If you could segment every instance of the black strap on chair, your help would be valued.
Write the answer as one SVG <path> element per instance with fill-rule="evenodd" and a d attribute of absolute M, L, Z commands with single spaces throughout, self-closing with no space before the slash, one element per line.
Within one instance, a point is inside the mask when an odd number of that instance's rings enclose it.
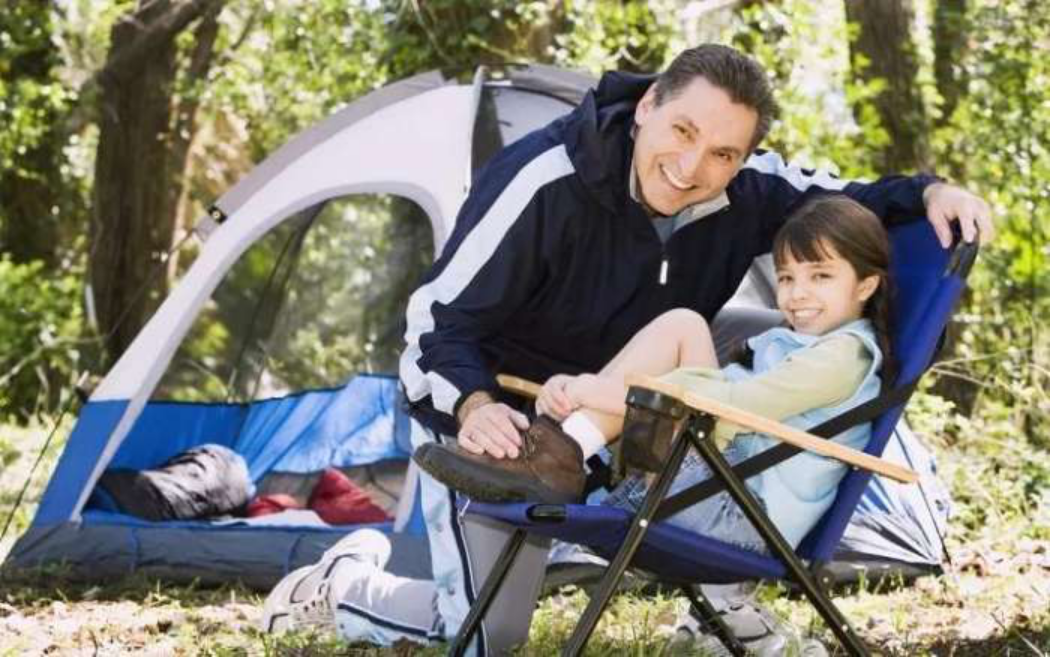
<path fill-rule="evenodd" d="M 908 383 L 895 387 L 860 405 L 808 430 L 811 434 L 824 438 L 831 438 L 857 425 L 872 421 L 886 411 L 906 402 L 918 384 L 919 376 Z M 726 485 L 713 477 L 665 499 L 654 516 L 654 521 L 661 521 L 723 490 Z M 741 480 L 745 480 L 794 456 L 804 450 L 788 443 L 780 443 L 734 466 L 732 470 Z"/>
<path fill-rule="evenodd" d="M 597 455 L 592 455 L 586 462 L 589 472 L 586 478 L 585 487 L 585 497 L 599 488 L 612 489 L 612 468 L 607 464 Z"/>

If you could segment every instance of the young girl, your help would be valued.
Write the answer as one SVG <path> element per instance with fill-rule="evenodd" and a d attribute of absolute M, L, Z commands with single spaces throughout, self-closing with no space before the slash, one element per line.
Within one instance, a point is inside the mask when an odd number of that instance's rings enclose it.
<path fill-rule="evenodd" d="M 880 384 L 875 372 L 887 370 L 888 345 L 887 316 L 889 242 L 881 223 L 868 209 L 843 196 L 821 197 L 803 206 L 788 220 L 775 239 L 773 253 L 777 282 L 777 303 L 789 327 L 776 327 L 746 341 L 754 358 L 751 367 L 733 363 L 719 370 L 707 322 L 694 312 L 680 308 L 664 314 L 642 329 L 598 375 L 555 376 L 545 384 L 537 403 L 537 411 L 563 421 L 563 428 L 581 443 L 585 457 L 600 436 L 603 445 L 621 433 L 625 410 L 626 374 L 637 373 L 655 375 L 702 395 L 806 430 L 878 395 Z M 848 466 L 807 452 L 746 481 L 790 544 L 795 547 L 829 507 Z M 764 542 L 725 491 L 677 514 L 669 521 L 684 528 L 760 551 L 766 550 Z M 758 434 L 743 434 L 726 421 L 717 423 L 714 435 L 729 462 L 735 464 L 779 442 Z M 637 476 L 626 480 L 606 499 L 606 503 L 638 509 L 646 492 L 645 480 Z M 671 488 L 672 494 L 712 476 L 700 457 L 691 453 Z M 855 427 L 834 441 L 862 450 L 870 435 L 870 425 Z"/>
<path fill-rule="evenodd" d="M 806 430 L 876 396 L 880 386 L 877 373 L 888 355 L 888 237 L 875 214 L 844 196 L 824 196 L 806 203 L 785 223 L 774 241 L 773 254 L 777 277 L 777 304 L 789 326 L 774 328 L 746 341 L 752 355 L 751 365 L 731 364 L 719 369 L 710 331 L 702 316 L 685 309 L 671 310 L 645 326 L 599 374 L 557 375 L 546 382 L 536 404 L 540 415 L 523 435 L 523 449 L 516 459 L 494 457 L 461 436 L 459 446 L 427 445 L 413 456 L 426 472 L 470 497 L 485 501 L 529 500 L 556 501 L 578 497 L 583 485 L 583 461 L 620 435 L 623 425 L 628 374 L 658 375 L 693 392 Z M 746 481 L 788 542 L 795 547 L 831 504 L 846 465 L 806 451 Z M 759 551 L 766 551 L 764 542 L 725 491 L 674 515 L 668 521 L 690 530 Z M 741 434 L 728 422 L 718 422 L 714 435 L 732 465 L 775 445 L 779 441 L 759 434 Z M 644 478 L 626 479 L 605 502 L 637 510 L 647 490 Z M 700 456 L 690 454 L 672 485 L 671 494 L 711 477 Z M 833 440 L 862 450 L 871 434 L 869 425 L 854 427 Z"/>

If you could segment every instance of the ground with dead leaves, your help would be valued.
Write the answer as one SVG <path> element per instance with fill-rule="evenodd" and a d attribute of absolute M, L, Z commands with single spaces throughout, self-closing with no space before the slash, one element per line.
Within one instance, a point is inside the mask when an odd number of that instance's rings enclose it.
<path fill-rule="evenodd" d="M 979 426 L 982 443 L 932 441 L 940 456 L 942 477 L 951 487 L 957 508 L 948 542 L 953 561 L 947 574 L 919 579 L 907 587 L 882 582 L 839 594 L 835 599 L 869 644 L 888 656 L 935 655 L 966 657 L 1050 654 L 1050 496 L 1045 483 L 1047 456 L 1012 446 L 1006 433 Z M 347 645 L 330 637 L 302 634 L 274 638 L 256 630 L 263 600 L 260 594 L 235 585 L 214 589 L 170 585 L 138 575 L 116 582 L 76 583 L 55 571 L 3 573 L 0 579 L 0 657 L 35 655 L 279 655 L 444 654 L 442 646 L 420 649 L 406 644 L 389 650 Z M 588 655 L 699 654 L 667 645 L 682 600 L 651 595 L 626 594 L 616 598 L 589 645 Z M 572 589 L 545 598 L 536 612 L 529 642 L 520 654 L 546 656 L 558 652 L 587 600 L 584 592 Z M 44 438 L 43 430 L 7 428 L 2 432 L 8 454 L 0 454 L 0 507 L 6 515 Z M 833 655 L 838 644 L 807 605 L 767 585 L 758 594 L 774 611 L 800 629 L 821 639 Z M 25 529 L 58 450 L 53 446 L 45 458 L 14 521 L 15 532 Z M 10 548 L 12 535 L 0 544 L 0 559 Z M 924 426 L 940 433 L 944 426 Z"/>

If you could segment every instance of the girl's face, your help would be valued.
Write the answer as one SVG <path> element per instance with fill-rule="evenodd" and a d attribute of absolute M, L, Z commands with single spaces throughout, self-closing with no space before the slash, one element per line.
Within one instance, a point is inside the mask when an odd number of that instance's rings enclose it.
<path fill-rule="evenodd" d="M 879 283 L 878 275 L 860 280 L 851 264 L 840 256 L 827 242 L 820 242 L 821 250 L 827 255 L 826 259 L 810 262 L 797 262 L 789 252 L 784 254 L 784 260 L 777 268 L 777 305 L 793 328 L 800 333 L 812 335 L 822 335 L 862 316 L 864 304 L 875 292 Z"/>

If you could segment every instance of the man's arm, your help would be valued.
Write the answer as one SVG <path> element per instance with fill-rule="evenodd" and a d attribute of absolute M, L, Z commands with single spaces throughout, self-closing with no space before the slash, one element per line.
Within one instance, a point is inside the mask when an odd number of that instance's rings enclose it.
<path fill-rule="evenodd" d="M 929 174 L 885 176 L 873 182 L 848 181 L 824 171 L 807 169 L 787 163 L 778 154 L 771 152 L 757 152 L 750 157 L 733 184 L 738 193 L 754 199 L 769 242 L 790 213 L 810 196 L 825 192 L 841 192 L 866 206 L 887 223 L 927 215 L 944 247 L 950 245 L 950 221 L 959 220 L 965 240 L 979 236 L 982 241 L 990 240 L 994 233 L 989 206 L 982 200 L 960 187 L 946 183 Z"/>
<path fill-rule="evenodd" d="M 497 387 L 494 376 L 486 366 L 480 347 L 484 340 L 501 329 L 516 310 L 526 302 L 543 270 L 544 250 L 554 228 L 544 213 L 543 189 L 551 183 L 574 172 L 562 146 L 546 148 L 532 156 L 511 153 L 489 167 L 476 184 L 458 216 L 456 226 L 442 254 L 419 289 L 410 297 L 407 314 L 406 348 L 400 360 L 400 376 L 410 401 L 417 402 L 429 396 L 435 410 L 459 421 L 461 439 L 472 417 L 485 408 L 487 421 L 469 431 L 503 445 L 503 451 L 514 453 L 524 417 L 502 405 L 492 403 Z M 500 413 L 493 414 L 491 406 L 501 406 Z"/>

